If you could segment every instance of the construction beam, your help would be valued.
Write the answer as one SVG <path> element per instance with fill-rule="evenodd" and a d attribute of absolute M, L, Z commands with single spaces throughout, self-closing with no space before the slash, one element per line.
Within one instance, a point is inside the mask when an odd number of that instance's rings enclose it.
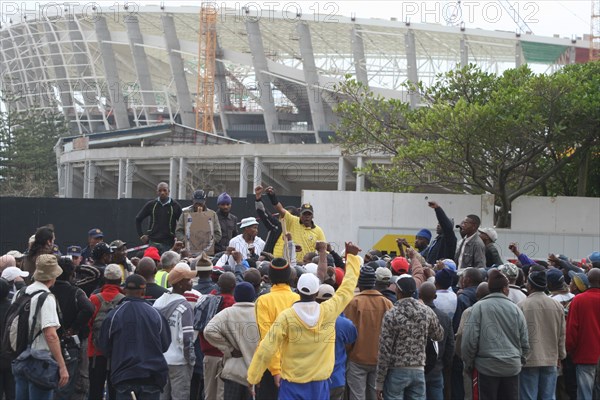
<path fill-rule="evenodd" d="M 95 25 L 96 35 L 104 67 L 105 77 L 108 87 L 108 92 L 111 103 L 111 109 L 114 116 L 117 129 L 125 129 L 130 127 L 127 106 L 123 94 L 123 90 L 119 76 L 115 55 L 111 42 L 111 35 L 105 17 L 98 15 L 95 19 Z"/>
<path fill-rule="evenodd" d="M 183 61 L 180 52 L 180 43 L 176 33 L 175 23 L 172 15 L 162 13 L 161 17 L 171 73 L 175 83 L 177 98 L 182 125 L 192 128 L 195 128 L 195 115 L 191 96 L 187 82 Z"/>
<path fill-rule="evenodd" d="M 407 74 L 408 80 L 411 84 L 416 85 L 418 84 L 418 73 L 416 51 L 415 37 L 413 29 L 409 29 L 405 35 L 405 46 L 407 61 Z M 411 108 L 414 109 L 417 107 L 420 101 L 420 97 L 418 91 L 414 90 L 409 91 L 409 100 Z"/>
<path fill-rule="evenodd" d="M 249 18 L 245 21 L 249 45 L 252 55 L 252 60 L 256 76 L 256 80 L 259 86 L 260 104 L 263 109 L 263 115 L 268 139 L 269 143 L 282 143 L 282 136 L 274 131 L 278 123 L 275 105 L 271 89 L 271 78 L 269 74 L 268 64 L 264 49 L 262 37 L 259 25 L 259 20 Z"/>
<path fill-rule="evenodd" d="M 146 121 L 150 121 L 152 108 L 156 106 L 156 100 L 153 91 L 153 87 L 149 65 L 145 50 L 143 46 L 143 40 L 137 16 L 130 16 L 124 21 L 127 28 L 127 32 L 129 40 L 132 56 L 142 100 L 144 105 L 143 110 Z"/>
<path fill-rule="evenodd" d="M 296 27 L 299 38 L 299 44 L 303 67 L 304 77 L 307 84 L 306 88 L 308 93 L 307 93 L 313 127 L 315 132 L 315 141 L 317 144 L 321 143 L 319 132 L 326 129 L 324 109 L 323 106 L 323 100 L 320 93 L 320 88 L 319 78 L 316 67 L 309 25 L 305 22 L 299 22 Z"/>
<path fill-rule="evenodd" d="M 351 38 L 353 55 L 355 70 L 357 81 L 361 83 L 366 88 L 368 88 L 368 75 L 366 65 L 366 61 L 363 38 L 362 33 L 358 30 L 359 26 L 354 25 L 352 29 Z"/>

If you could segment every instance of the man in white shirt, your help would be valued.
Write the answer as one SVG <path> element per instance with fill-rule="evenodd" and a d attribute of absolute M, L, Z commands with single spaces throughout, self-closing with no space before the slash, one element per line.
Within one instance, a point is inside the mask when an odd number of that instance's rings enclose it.
<path fill-rule="evenodd" d="M 194 351 L 193 310 L 184 296 L 185 292 L 192 289 L 192 280 L 197 272 L 192 270 L 184 263 L 179 263 L 169 272 L 168 279 L 174 291 L 164 294 L 155 301 L 154 305 L 168 321 L 171 332 L 172 341 L 164 356 L 169 368 L 169 378 L 166 386 L 160 399 L 185 400 L 189 399 L 190 387 L 195 359 Z"/>
<path fill-rule="evenodd" d="M 230 240 L 228 250 L 218 261 L 216 265 L 219 266 L 224 266 L 227 262 L 231 266 L 236 266 L 235 262 L 230 255 L 232 251 L 239 251 L 242 255 L 243 259 L 252 258 L 257 258 L 263 250 L 265 246 L 265 242 L 258 235 L 258 221 L 253 217 L 249 217 L 242 220 L 240 228 L 243 232 Z"/>
<path fill-rule="evenodd" d="M 32 350 L 44 350 L 49 351 L 59 367 L 59 387 L 63 387 L 68 383 L 69 375 L 62 353 L 57 330 L 60 326 L 55 297 L 50 292 L 49 288 L 55 284 L 56 278 L 62 274 L 62 270 L 58 264 L 56 257 L 52 254 L 41 254 L 36 261 L 36 267 L 33 277 L 36 281 L 25 289 L 26 294 L 38 293 L 31 298 L 29 320 L 29 328 L 34 330 L 35 338 L 31 346 Z M 21 399 L 52 399 L 53 390 L 45 390 L 40 388 L 23 375 L 15 374 L 16 398 Z M 32 326 L 39 298 L 44 292 L 48 292 L 37 316 L 36 325 Z"/>

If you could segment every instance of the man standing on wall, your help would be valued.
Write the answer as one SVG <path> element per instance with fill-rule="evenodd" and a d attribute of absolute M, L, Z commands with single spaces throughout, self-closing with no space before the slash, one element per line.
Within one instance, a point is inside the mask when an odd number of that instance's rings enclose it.
<path fill-rule="evenodd" d="M 136 229 L 142 243 L 147 244 L 158 248 L 160 253 L 167 251 L 173 247 L 175 239 L 175 232 L 176 224 L 182 212 L 182 209 L 178 202 L 171 198 L 168 183 L 162 182 L 157 185 L 158 198 L 148 201 L 136 216 Z M 150 216 L 149 228 L 145 231 L 142 230 L 142 222 Z"/>
<path fill-rule="evenodd" d="M 215 252 L 217 253 L 225 251 L 228 246 L 231 239 L 239 234 L 237 227 L 238 218 L 230 212 L 232 204 L 232 199 L 225 191 L 218 196 L 217 201 L 218 210 L 216 212 L 221 229 L 221 240 L 215 243 Z"/>
<path fill-rule="evenodd" d="M 192 205 L 183 209 L 182 214 L 177 223 L 176 234 L 177 240 L 183 242 L 188 250 L 194 255 L 201 255 L 203 251 L 210 256 L 214 255 L 214 250 L 215 244 L 221 240 L 221 227 L 217 216 L 215 212 L 207 208 L 206 203 L 206 197 L 203 190 L 197 190 L 193 192 L 192 201 Z"/>

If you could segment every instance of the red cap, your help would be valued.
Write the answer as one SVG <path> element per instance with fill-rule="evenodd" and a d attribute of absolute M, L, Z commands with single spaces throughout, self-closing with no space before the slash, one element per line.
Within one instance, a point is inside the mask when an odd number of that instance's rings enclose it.
<path fill-rule="evenodd" d="M 409 264 L 406 258 L 404 257 L 395 257 L 391 262 L 391 266 L 394 273 L 398 275 L 408 272 L 409 268 Z"/>
<path fill-rule="evenodd" d="M 148 257 L 152 259 L 157 262 L 160 262 L 160 257 L 158 249 L 155 247 L 148 247 L 145 251 L 144 253 L 144 257 Z"/>
<path fill-rule="evenodd" d="M 338 267 L 336 267 L 335 270 L 335 283 L 336 287 L 339 287 L 342 283 L 343 279 L 345 275 L 344 270 Z"/>

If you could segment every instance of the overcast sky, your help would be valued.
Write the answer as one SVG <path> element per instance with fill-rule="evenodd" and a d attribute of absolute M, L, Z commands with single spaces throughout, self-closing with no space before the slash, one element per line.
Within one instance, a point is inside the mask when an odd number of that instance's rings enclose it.
<path fill-rule="evenodd" d="M 282 10 L 292 14 L 299 9 L 303 15 L 319 13 L 333 20 L 338 15 L 349 16 L 353 14 L 361 18 L 377 18 L 386 19 L 395 18 L 399 21 L 438 23 L 443 25 L 457 24 L 462 20 L 467 28 L 477 28 L 494 30 L 517 31 L 519 26 L 511 19 L 511 14 L 518 14 L 535 34 L 545 36 L 558 34 L 562 37 L 582 36 L 590 33 L 591 0 L 556 0 L 526 1 L 522 0 L 492 1 L 460 0 L 420 1 L 371 1 L 367 0 L 357 1 L 289 1 L 285 0 L 235 1 L 219 1 L 214 2 L 219 8 L 225 4 L 230 7 L 240 8 L 249 3 L 254 9 L 261 8 L 265 14 L 269 9 Z M 20 20 L 18 13 L 25 9 L 34 14 L 50 4 L 60 4 L 64 2 L 43 1 L 0 0 L 0 11 L 3 24 L 11 17 L 15 22 Z M 199 5 L 201 1 L 166 0 L 167 5 Z M 124 5 L 125 1 L 95 1 L 104 9 L 114 8 L 116 3 Z M 160 4 L 162 1 L 129 1 L 137 5 Z M 92 2 L 76 0 L 68 2 L 82 6 L 91 5 Z M 508 12 L 500 3 L 512 5 L 514 11 Z"/>

